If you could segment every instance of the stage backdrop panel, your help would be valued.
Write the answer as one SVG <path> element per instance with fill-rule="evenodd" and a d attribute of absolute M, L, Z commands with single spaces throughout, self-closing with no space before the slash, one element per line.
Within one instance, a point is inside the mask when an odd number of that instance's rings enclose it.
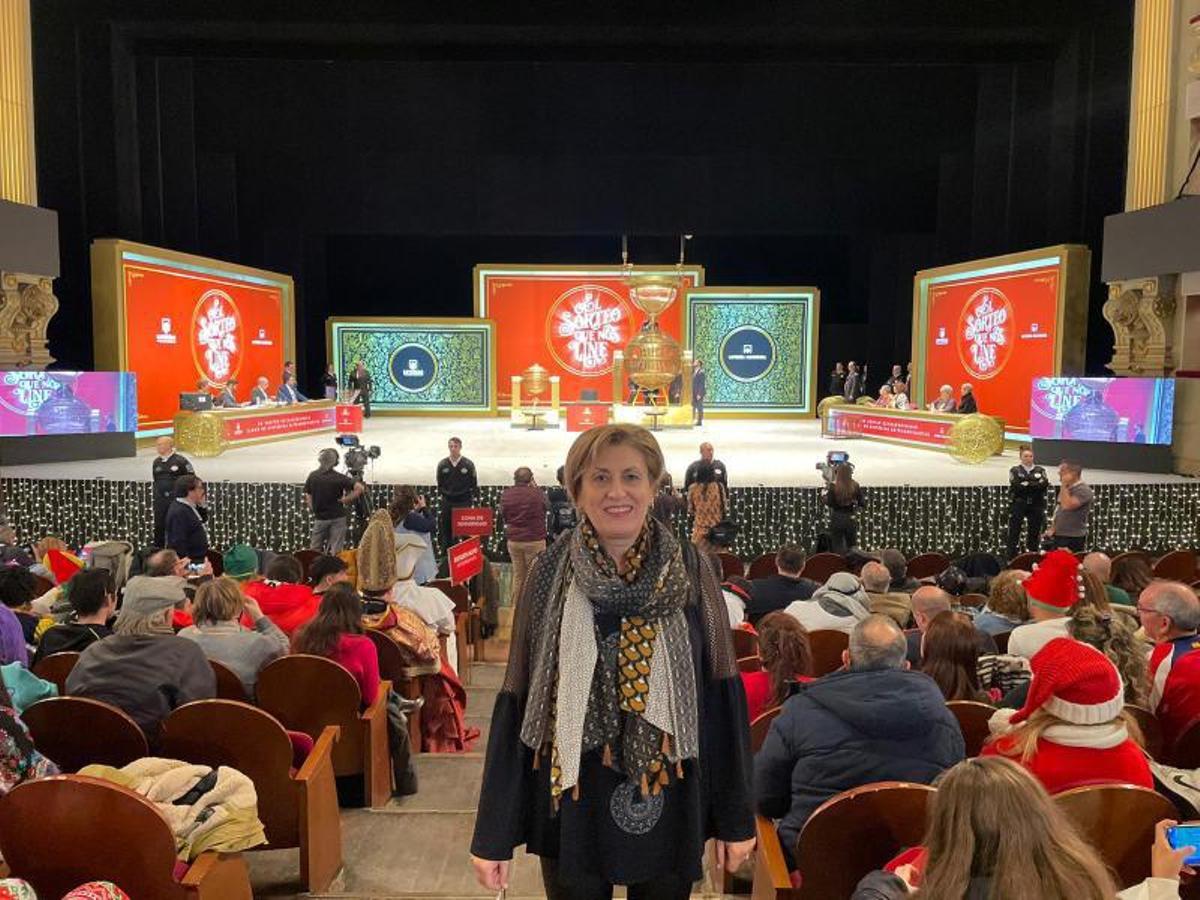
<path fill-rule="evenodd" d="M 474 295 L 476 315 L 495 320 L 499 339 L 497 349 L 498 402 L 501 407 L 511 407 L 511 379 L 536 362 L 560 378 L 561 398 L 566 401 L 579 400 L 582 390 L 593 390 L 600 401 L 612 401 L 614 353 L 623 349 L 646 318 L 629 301 L 628 269 L 619 266 L 479 265 L 474 268 Z M 658 318 L 663 331 L 681 341 L 682 296 Z M 704 271 L 701 266 L 683 267 L 684 291 L 704 284 Z M 675 277 L 679 271 L 673 266 L 634 266 L 633 274 Z"/>
<path fill-rule="evenodd" d="M 291 276 L 121 240 L 105 239 L 92 242 L 91 255 L 95 354 L 97 367 L 134 372 L 137 376 L 138 437 L 170 434 L 181 391 L 195 391 L 202 376 L 220 388 L 232 377 L 238 378 L 237 398 L 246 401 L 259 375 L 268 377 L 272 395 L 277 388 L 285 359 L 294 359 L 294 290 Z"/>
<path fill-rule="evenodd" d="M 372 410 L 429 414 L 494 414 L 496 403 L 495 343 L 496 326 L 492 321 L 477 319 L 383 317 L 337 318 L 327 319 L 327 350 L 344 387 L 357 360 L 363 361 L 373 380 Z"/>
<path fill-rule="evenodd" d="M 1034 378 L 1082 373 L 1084 360 L 1090 251 L 1081 245 L 1062 245 L 917 272 L 914 280 L 912 360 L 916 376 L 910 399 L 923 408 L 937 398 L 940 385 L 950 383 L 957 398 L 964 382 L 971 382 L 980 411 L 1005 420 L 1007 437 L 1020 438 L 1029 434 L 1030 386 Z"/>
<path fill-rule="evenodd" d="M 0 436 L 15 436 L 117 432 L 133 432 L 137 426 L 136 379 L 133 374 L 118 372 L 98 372 L 23 370 L 0 372 Z"/>
<path fill-rule="evenodd" d="M 815 413 L 815 388 L 820 294 L 815 287 L 713 287 L 688 290 L 685 296 L 685 345 L 693 351 L 694 357 L 703 360 L 706 372 L 706 412 L 755 415 L 808 416 Z"/>

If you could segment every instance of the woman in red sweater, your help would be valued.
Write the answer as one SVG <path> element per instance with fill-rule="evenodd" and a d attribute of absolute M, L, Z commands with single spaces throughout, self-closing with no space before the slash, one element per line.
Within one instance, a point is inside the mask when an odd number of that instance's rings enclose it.
<path fill-rule="evenodd" d="M 764 712 L 780 705 L 790 696 L 796 683 L 812 682 L 812 653 L 806 628 L 794 617 L 780 610 L 765 616 L 759 622 L 759 652 L 763 669 L 757 672 L 742 672 L 741 676 L 747 700 L 747 709 L 751 723 Z"/>
<path fill-rule="evenodd" d="M 980 753 L 984 756 L 1001 755 L 1017 761 L 1037 777 L 1051 794 L 1090 784 L 1119 783 L 1133 784 L 1153 789 L 1153 779 L 1146 758 L 1130 735 L 1129 723 L 1124 712 L 1124 690 L 1117 670 L 1104 654 L 1089 645 L 1066 637 L 1051 640 L 1032 658 L 1033 677 L 1025 706 L 1020 711 L 998 710 L 989 723 L 993 736 Z"/>
<path fill-rule="evenodd" d="M 334 585 L 324 593 L 316 615 L 296 633 L 293 643 L 294 652 L 323 656 L 345 667 L 354 677 L 360 688 L 363 708 L 375 702 L 380 684 L 378 656 L 374 644 L 363 632 L 361 599 L 349 583 L 342 582 Z"/>

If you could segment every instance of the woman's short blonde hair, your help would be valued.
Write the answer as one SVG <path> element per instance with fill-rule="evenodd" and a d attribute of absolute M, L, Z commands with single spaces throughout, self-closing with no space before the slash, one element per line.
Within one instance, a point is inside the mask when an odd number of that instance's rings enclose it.
<path fill-rule="evenodd" d="M 244 596 L 237 582 L 228 576 L 222 576 L 199 585 L 193 603 L 193 618 L 196 623 L 213 624 L 239 619 L 244 606 Z"/>
<path fill-rule="evenodd" d="M 657 485 L 665 469 L 665 461 L 661 448 L 652 433 L 646 429 L 632 424 L 612 424 L 585 431 L 575 440 L 568 453 L 565 465 L 564 484 L 573 501 L 577 501 L 585 473 L 594 463 L 596 457 L 603 448 L 621 445 L 629 445 L 638 451 L 644 459 L 650 484 Z"/>
<path fill-rule="evenodd" d="M 1020 570 L 1004 570 L 992 579 L 989 592 L 988 609 L 995 613 L 1027 621 L 1030 616 L 1027 596 L 1022 583 L 1027 574 Z"/>

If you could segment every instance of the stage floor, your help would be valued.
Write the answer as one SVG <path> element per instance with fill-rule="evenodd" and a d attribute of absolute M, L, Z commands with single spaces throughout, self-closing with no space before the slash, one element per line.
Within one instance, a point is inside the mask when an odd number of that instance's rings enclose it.
<path fill-rule="evenodd" d="M 686 466 L 698 457 L 698 443 L 709 440 L 728 468 L 731 487 L 819 487 L 822 481 L 815 467 L 829 449 L 847 449 L 856 468 L 855 477 L 864 486 L 907 485 L 945 487 L 1007 484 L 1007 469 L 1016 463 L 1015 450 L 977 466 L 960 464 L 944 453 L 863 440 L 833 441 L 821 438 L 818 421 L 715 420 L 698 429 L 657 432 L 670 471 L 680 485 Z M 367 472 L 368 481 L 432 485 L 435 465 L 446 453 L 446 440 L 451 434 L 463 438 L 465 455 L 475 462 L 481 484 L 508 485 L 517 466 L 528 465 L 541 485 L 550 485 L 576 434 L 560 430 L 530 431 L 510 429 L 508 419 L 457 419 L 378 416 L 367 421 L 362 443 L 381 447 L 382 455 Z M 216 458 L 194 460 L 199 474 L 211 481 L 301 483 L 315 467 L 318 451 L 333 444 L 332 434 L 305 437 L 231 450 Z M 154 449 L 147 447 L 135 458 L 3 467 L 0 478 L 149 480 Z M 1093 484 L 1187 482 L 1182 476 L 1087 470 L 1084 479 Z"/>

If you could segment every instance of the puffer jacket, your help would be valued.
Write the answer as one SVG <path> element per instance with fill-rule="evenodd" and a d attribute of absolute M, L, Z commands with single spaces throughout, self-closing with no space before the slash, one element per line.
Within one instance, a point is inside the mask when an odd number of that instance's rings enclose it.
<path fill-rule="evenodd" d="M 793 866 L 796 841 L 805 822 L 820 804 L 837 793 L 872 782 L 897 780 L 928 784 L 945 769 L 964 759 L 965 749 L 962 733 L 937 686 L 929 676 L 909 670 L 841 670 L 799 687 L 772 724 L 764 745 L 755 757 L 755 795 L 759 814 L 781 820 L 777 828 L 786 857 Z"/>

